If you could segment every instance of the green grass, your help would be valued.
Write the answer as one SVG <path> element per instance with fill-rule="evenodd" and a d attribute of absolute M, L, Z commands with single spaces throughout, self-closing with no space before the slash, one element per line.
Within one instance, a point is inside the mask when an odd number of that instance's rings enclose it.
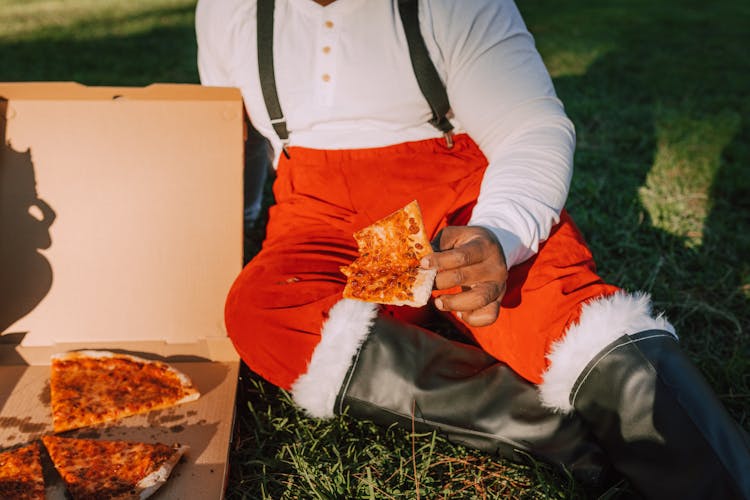
<path fill-rule="evenodd" d="M 177 0 L 0 0 L 0 79 L 4 81 L 61 81 L 72 80 L 91 85 L 146 85 L 153 82 L 198 82 L 195 35 L 193 26 L 195 1 Z"/>
<path fill-rule="evenodd" d="M 593 249 L 602 276 L 631 290 L 649 290 L 655 303 L 677 327 L 685 349 L 703 371 L 733 415 L 746 429 L 750 428 L 750 190 L 750 59 L 743 54 L 750 45 L 750 4 L 744 0 L 696 1 L 594 0 L 519 0 L 519 5 L 555 80 L 555 86 L 578 130 L 576 171 L 568 207 Z M 565 476 L 539 464 L 511 464 L 451 444 L 434 435 L 413 435 L 407 430 L 379 427 L 345 417 L 324 422 L 304 418 L 291 404 L 288 395 L 243 370 L 238 401 L 237 428 L 231 456 L 229 498 L 588 498 L 593 494 Z M 73 80 L 92 85 L 144 85 L 156 81 L 197 82 L 192 0 L 0 0 L 0 80 Z M 257 248 L 263 227 L 251 235 L 251 248 Z"/>

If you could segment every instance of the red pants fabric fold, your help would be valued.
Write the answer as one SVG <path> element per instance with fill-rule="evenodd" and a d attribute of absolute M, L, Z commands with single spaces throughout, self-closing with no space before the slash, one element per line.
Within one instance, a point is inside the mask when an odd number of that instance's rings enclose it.
<path fill-rule="evenodd" d="M 259 254 L 248 263 L 232 286 L 226 304 L 226 326 L 237 351 L 250 368 L 272 383 L 286 389 L 303 373 L 320 338 L 320 330 L 330 308 L 340 300 L 346 277 L 338 269 L 358 257 L 353 233 L 416 199 L 420 204 L 428 233 L 433 237 L 446 225 L 466 225 L 479 192 L 487 160 L 469 137 L 460 134 L 451 150 L 439 139 L 368 149 L 325 151 L 291 147 L 291 160 L 282 157 L 274 185 L 275 205 L 270 208 L 266 239 Z M 482 349 L 509 365 L 527 380 L 538 384 L 547 365 L 546 355 L 551 343 L 562 337 L 568 325 L 577 320 L 583 302 L 616 292 L 617 288 L 606 284 L 596 275 L 593 259 L 583 239 L 566 212 L 534 258 L 512 268 L 498 320 L 491 326 L 477 328 L 461 325 Z M 393 315 L 407 321 L 438 311 L 394 307 Z"/>

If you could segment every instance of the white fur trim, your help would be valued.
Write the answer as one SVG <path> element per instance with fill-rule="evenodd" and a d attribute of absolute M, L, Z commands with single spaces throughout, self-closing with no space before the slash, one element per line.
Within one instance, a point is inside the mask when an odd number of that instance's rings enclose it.
<path fill-rule="evenodd" d="M 314 351 L 306 372 L 295 381 L 291 389 L 292 397 L 296 404 L 312 417 L 325 418 L 333 417 L 335 401 L 348 370 L 359 348 L 366 338 L 379 310 L 377 304 L 348 299 L 342 299 L 330 309 L 328 320 L 322 325 L 320 342 Z"/>
<path fill-rule="evenodd" d="M 652 317 L 650 296 L 646 293 L 628 294 L 624 292 L 619 292 L 614 295 L 594 300 L 583 305 L 579 321 L 571 325 L 563 337 L 552 345 L 548 357 L 550 364 L 543 376 L 543 381 L 539 386 L 541 400 L 544 405 L 559 411 L 568 412 L 572 410 L 570 396 L 573 386 L 586 365 L 609 344 L 624 335 L 654 329 L 667 331 L 676 336 L 674 328 L 663 315 Z"/>

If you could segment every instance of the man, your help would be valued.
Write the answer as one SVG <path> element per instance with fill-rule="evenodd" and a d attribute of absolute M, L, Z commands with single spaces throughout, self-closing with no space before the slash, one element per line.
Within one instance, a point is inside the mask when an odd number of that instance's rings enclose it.
<path fill-rule="evenodd" d="M 264 247 L 237 279 L 226 302 L 227 329 L 245 363 L 269 381 L 291 391 L 296 402 L 312 416 L 328 417 L 342 412 L 388 424 L 398 422 L 442 430 L 450 439 L 514 459 L 530 454 L 566 467 L 583 480 L 595 480 L 610 463 L 648 497 L 750 497 L 750 447 L 746 433 L 733 422 L 701 377 L 677 347 L 675 331 L 665 318 L 651 315 L 649 297 L 625 292 L 597 277 L 591 254 L 564 208 L 572 171 L 575 134 L 517 9 L 510 0 L 421 0 L 417 1 L 201 0 L 196 8 L 200 74 L 204 84 L 240 87 L 252 125 L 272 143 L 278 160 L 274 196 Z M 417 198 L 437 250 L 421 266 L 437 269 L 435 288 L 442 293 L 427 309 L 392 308 L 341 298 L 345 278 L 338 270 L 358 256 L 352 233 Z M 432 67 L 447 93 L 451 113 L 444 117 L 427 98 L 423 77 Z M 451 341 L 427 329 L 431 313 L 446 316 L 467 341 Z M 417 43 L 405 17 L 410 12 L 419 30 Z M 421 39 L 429 64 L 413 55 Z"/>

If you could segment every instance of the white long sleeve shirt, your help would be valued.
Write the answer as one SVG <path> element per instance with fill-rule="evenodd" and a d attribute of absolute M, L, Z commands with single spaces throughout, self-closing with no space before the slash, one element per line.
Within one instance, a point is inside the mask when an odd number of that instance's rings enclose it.
<path fill-rule="evenodd" d="M 551 80 L 513 0 L 419 0 L 420 28 L 430 55 L 448 92 L 455 131 L 469 133 L 490 162 L 469 224 L 490 228 L 500 240 L 509 267 L 533 256 L 556 222 L 568 194 L 575 143 L 574 129 L 554 91 Z M 338 0 L 324 7 L 311 0 L 276 0 L 273 50 L 278 97 L 290 132 L 290 144 L 319 149 L 342 149 L 376 147 L 442 136 L 429 122 L 431 111 L 419 89 L 412 67 L 396 0 Z M 257 66 L 256 0 L 199 0 L 196 13 L 199 72 L 203 85 L 239 87 L 253 126 L 270 140 L 278 156 L 281 144 L 272 127 L 262 96 Z"/>

